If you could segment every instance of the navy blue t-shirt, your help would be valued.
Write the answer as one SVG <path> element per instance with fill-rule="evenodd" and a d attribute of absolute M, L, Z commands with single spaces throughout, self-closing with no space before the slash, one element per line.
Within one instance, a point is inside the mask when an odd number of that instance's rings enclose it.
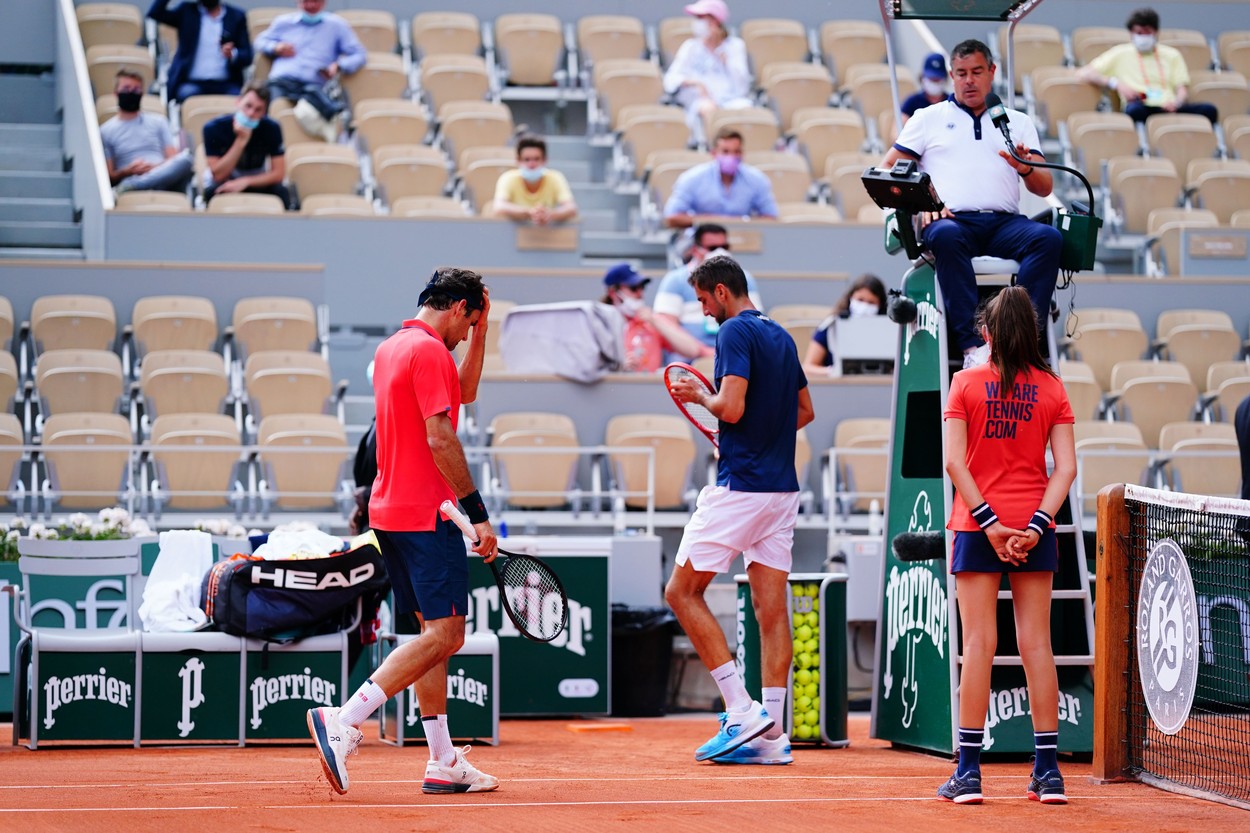
<path fill-rule="evenodd" d="M 744 492 L 797 492 L 798 486 L 795 463 L 798 405 L 798 392 L 807 385 L 793 339 L 782 327 L 756 310 L 747 310 L 725 321 L 719 329 L 715 354 L 715 377 L 718 388 L 726 375 L 745 378 L 748 384 L 743 414 L 737 423 L 721 422 L 717 485 Z"/>
<path fill-rule="evenodd" d="M 283 136 L 280 124 L 266 116 L 261 119 L 259 125 L 255 128 L 236 165 L 236 172 L 251 173 L 265 169 L 268 158 L 284 156 Z M 214 119 L 206 123 L 203 128 L 205 154 L 209 157 L 220 157 L 226 154 L 234 142 L 233 115 L 229 114 Z"/>
<path fill-rule="evenodd" d="M 906 98 L 901 105 L 900 110 L 910 118 L 919 110 L 929 106 L 936 102 L 931 102 L 923 91 L 917 91 Z"/>

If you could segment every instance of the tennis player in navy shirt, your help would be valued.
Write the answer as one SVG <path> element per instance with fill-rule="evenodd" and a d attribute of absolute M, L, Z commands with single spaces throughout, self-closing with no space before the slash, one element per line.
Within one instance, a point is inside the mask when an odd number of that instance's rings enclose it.
<path fill-rule="evenodd" d="M 755 308 L 748 295 L 745 276 L 740 266 L 729 257 L 717 256 L 704 261 L 689 277 L 704 312 L 719 323 L 714 371 L 717 390 L 713 394 L 688 381 L 675 383 L 672 393 L 681 401 L 700 403 L 718 418 L 720 430 L 717 482 L 702 489 L 693 515 L 684 532 L 665 597 L 718 686 L 726 704 L 718 732 L 695 752 L 696 760 L 743 764 L 789 764 L 792 760 L 789 739 L 782 731 L 786 686 L 793 657 L 788 601 L 793 535 L 800 497 L 794 456 L 797 430 L 812 421 L 814 412 L 795 344 L 782 327 Z M 762 671 L 762 703 L 748 695 L 720 626 L 704 600 L 705 590 L 717 574 L 727 572 L 739 553 L 743 554 L 760 632 Z"/>

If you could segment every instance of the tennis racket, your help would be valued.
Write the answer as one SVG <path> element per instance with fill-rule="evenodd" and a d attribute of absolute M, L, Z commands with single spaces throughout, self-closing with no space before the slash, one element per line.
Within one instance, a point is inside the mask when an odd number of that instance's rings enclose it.
<path fill-rule="evenodd" d="M 714 394 L 715 390 L 707 379 L 698 370 L 687 364 L 675 361 L 664 368 L 664 382 L 678 409 L 711 441 L 714 446 L 719 447 L 719 420 L 704 406 L 696 402 L 686 402 L 678 400 L 673 394 L 674 382 L 680 379 L 689 379 L 706 390 L 708 394 Z"/>
<path fill-rule="evenodd" d="M 569 615 L 569 605 L 566 593 L 559 578 L 547 563 L 534 556 L 512 552 L 499 548 L 497 557 L 489 564 L 500 592 L 501 605 L 506 614 L 522 635 L 533 641 L 545 643 L 553 640 L 565 630 Z M 477 534 L 465 514 L 452 501 L 443 501 L 440 508 L 460 529 L 469 540 L 477 542 Z"/>

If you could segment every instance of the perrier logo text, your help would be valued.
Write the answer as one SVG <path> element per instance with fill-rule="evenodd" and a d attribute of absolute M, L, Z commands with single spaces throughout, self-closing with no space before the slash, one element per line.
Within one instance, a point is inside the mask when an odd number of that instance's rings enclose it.
<path fill-rule="evenodd" d="M 43 724 L 45 729 L 51 729 L 55 724 L 55 713 L 60 707 L 76 702 L 87 700 L 105 701 L 123 708 L 129 708 L 132 695 L 132 685 L 127 681 L 108 675 L 105 668 L 100 668 L 98 673 L 77 675 L 70 677 L 50 677 L 44 682 L 45 708 Z"/>
<path fill-rule="evenodd" d="M 336 693 L 337 686 L 328 680 L 311 675 L 311 668 L 305 667 L 302 674 L 289 674 L 270 677 L 258 676 L 253 679 L 250 685 L 252 710 L 250 720 L 253 729 L 258 729 L 264 721 L 260 713 L 268 706 L 280 702 L 296 699 L 308 700 L 326 706 L 331 706 Z"/>

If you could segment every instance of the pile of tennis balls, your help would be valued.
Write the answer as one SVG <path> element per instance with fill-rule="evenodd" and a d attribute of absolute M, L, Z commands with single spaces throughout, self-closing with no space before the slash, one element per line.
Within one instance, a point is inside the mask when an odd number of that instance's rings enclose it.
<path fill-rule="evenodd" d="M 820 703 L 819 692 L 820 670 L 819 607 L 819 584 L 796 582 L 792 584 L 792 597 L 791 601 L 793 644 L 793 684 L 791 698 L 793 713 L 793 724 L 792 739 L 805 740 L 820 740 Z"/>

